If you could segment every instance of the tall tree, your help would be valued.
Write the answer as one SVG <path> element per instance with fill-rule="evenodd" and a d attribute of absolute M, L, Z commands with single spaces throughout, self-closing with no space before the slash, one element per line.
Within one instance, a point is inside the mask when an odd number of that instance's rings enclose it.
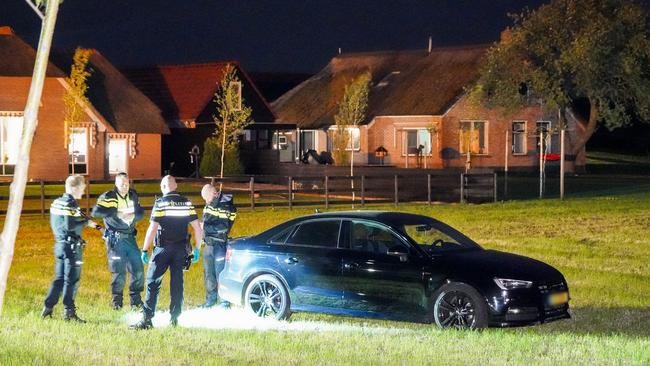
<path fill-rule="evenodd" d="M 69 131 L 73 124 L 80 121 L 84 113 L 84 107 L 89 103 L 86 95 L 88 87 L 87 80 L 91 73 L 87 66 L 90 58 L 92 54 L 92 50 L 79 47 L 74 52 L 70 75 L 65 79 L 67 83 L 68 87 L 63 97 L 64 107 L 64 148 L 68 148 L 69 138 Z"/>
<path fill-rule="evenodd" d="M 242 96 L 242 84 L 236 73 L 236 69 L 232 64 L 228 64 L 224 71 L 224 75 L 216 92 L 214 98 L 217 110 L 217 114 L 213 115 L 213 119 L 216 125 L 215 134 L 216 138 L 207 139 L 204 148 L 204 158 L 201 164 L 201 172 L 203 173 L 215 171 L 217 167 L 214 163 L 215 159 L 206 159 L 205 155 L 209 150 L 214 151 L 215 146 L 207 147 L 207 144 L 218 145 L 221 151 L 220 163 L 218 164 L 220 172 L 220 177 L 223 178 L 224 169 L 224 165 L 241 166 L 241 163 L 234 164 L 234 162 L 224 164 L 224 160 L 227 151 L 239 148 L 238 143 L 238 138 L 244 128 L 250 121 L 252 110 L 245 102 Z M 230 156 L 233 159 L 239 159 L 239 155 L 234 151 Z"/>
<path fill-rule="evenodd" d="M 38 7 L 45 7 L 41 31 L 32 80 L 24 113 L 24 121 L 19 148 L 19 153 L 14 172 L 13 180 L 11 185 L 7 212 L 2 233 L 0 235 L 0 315 L 2 312 L 8 277 L 13 257 L 16 237 L 19 225 L 28 173 L 30 150 L 38 119 L 38 113 L 48 62 L 52 39 L 56 22 L 60 0 L 34 0 L 36 4 L 30 3 L 38 11 Z"/>
<path fill-rule="evenodd" d="M 354 201 L 354 139 L 351 131 L 359 125 L 365 118 L 368 105 L 368 100 L 371 75 L 368 70 L 360 75 L 348 85 L 346 85 L 344 94 L 339 104 L 339 108 L 337 113 L 334 117 L 337 128 L 337 132 L 338 138 L 347 142 L 343 148 L 339 146 L 340 150 L 345 151 L 348 147 L 350 150 L 350 169 L 352 196 Z M 342 137 L 349 134 L 347 141 Z"/>
<path fill-rule="evenodd" d="M 584 146 L 600 123 L 611 129 L 625 125 L 635 118 L 646 120 L 650 117 L 650 44 L 647 11 L 635 0 L 553 0 L 548 4 L 514 17 L 514 25 L 504 33 L 501 41 L 490 49 L 479 79 L 471 94 L 489 106 L 501 106 L 511 110 L 527 102 L 523 94 L 533 95 L 542 99 L 546 107 L 560 110 L 560 124 L 566 124 L 566 112 L 570 111 L 585 131 L 573 141 L 573 154 L 577 155 L 584 151 Z M 588 117 L 583 117 L 576 107 L 581 102 L 590 107 Z"/>

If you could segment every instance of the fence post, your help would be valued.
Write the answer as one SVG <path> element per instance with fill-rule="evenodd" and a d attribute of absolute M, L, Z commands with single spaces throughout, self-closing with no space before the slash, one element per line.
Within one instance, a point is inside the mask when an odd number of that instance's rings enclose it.
<path fill-rule="evenodd" d="M 255 210 L 255 196 L 254 183 L 254 176 L 251 176 L 250 179 L 249 183 L 250 193 L 250 204 L 251 210 Z"/>
<path fill-rule="evenodd" d="M 431 195 L 431 174 L 427 174 L 427 201 L 428 205 L 431 205 L 431 200 L 432 202 Z"/>
<path fill-rule="evenodd" d="M 365 175 L 362 175 L 361 178 L 361 205 L 364 206 L 365 206 Z"/>
<path fill-rule="evenodd" d="M 288 202 L 289 208 L 291 211 L 292 207 L 292 184 L 293 180 L 291 176 L 289 176 L 288 179 Z"/>
<path fill-rule="evenodd" d="M 89 179 L 88 184 L 87 186 L 86 184 L 86 209 L 87 209 L 86 213 L 90 216 L 90 188 L 91 182 Z"/>
<path fill-rule="evenodd" d="M 45 187 L 44 182 L 42 179 L 40 182 L 40 191 L 41 215 L 43 219 L 45 216 Z"/>
<path fill-rule="evenodd" d="M 460 203 L 465 203 L 464 194 L 464 173 L 461 173 L 460 178 Z"/>
<path fill-rule="evenodd" d="M 215 178 L 214 177 L 210 177 L 210 183 L 213 187 L 214 186 L 215 180 Z"/>
<path fill-rule="evenodd" d="M 394 175 L 394 204 L 397 206 L 399 202 L 398 191 L 398 174 Z"/>
<path fill-rule="evenodd" d="M 493 177 L 494 189 L 494 202 L 497 202 L 497 175 L 498 174 L 494 173 Z"/>
<path fill-rule="evenodd" d="M 326 174 L 324 183 L 325 195 L 325 208 L 328 209 L 329 207 L 329 191 L 328 184 L 329 178 Z"/>

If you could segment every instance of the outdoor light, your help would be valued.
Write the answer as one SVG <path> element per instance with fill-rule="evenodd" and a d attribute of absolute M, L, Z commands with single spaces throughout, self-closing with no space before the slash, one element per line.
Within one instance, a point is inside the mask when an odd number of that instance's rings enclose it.
<path fill-rule="evenodd" d="M 494 278 L 494 282 L 503 290 L 508 290 L 526 288 L 530 288 L 532 285 L 532 281 L 518 280 L 514 279 L 510 279 Z"/>

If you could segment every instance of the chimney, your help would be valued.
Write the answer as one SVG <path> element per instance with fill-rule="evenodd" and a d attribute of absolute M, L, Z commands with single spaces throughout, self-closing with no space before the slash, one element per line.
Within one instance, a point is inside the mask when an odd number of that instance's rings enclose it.
<path fill-rule="evenodd" d="M 430 54 L 432 51 L 432 36 L 429 36 L 428 43 L 428 53 Z"/>
<path fill-rule="evenodd" d="M 11 36 L 15 35 L 14 31 L 13 30 L 10 26 L 0 26 L 0 36 Z"/>

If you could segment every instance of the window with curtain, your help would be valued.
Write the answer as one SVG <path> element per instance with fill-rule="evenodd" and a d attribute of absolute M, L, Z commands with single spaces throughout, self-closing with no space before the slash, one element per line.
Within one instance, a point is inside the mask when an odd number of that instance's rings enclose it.
<path fill-rule="evenodd" d="M 13 175 L 19 152 L 19 145 L 23 124 L 23 116 L 6 116 L 0 115 L 0 139 L 1 175 Z"/>
<path fill-rule="evenodd" d="M 422 155 L 427 156 L 431 154 L 431 132 L 427 129 L 413 129 L 411 130 L 405 130 L 404 135 L 404 140 L 402 152 L 402 155 L 418 155 L 418 151 L 420 146 L 422 146 Z"/>
<path fill-rule="evenodd" d="M 514 121 L 512 124 L 512 154 L 526 154 L 526 121 Z"/>
<path fill-rule="evenodd" d="M 487 123 L 484 121 L 461 121 L 460 124 L 459 134 L 460 152 L 464 154 L 469 151 L 472 154 L 488 154 L 488 148 Z"/>
<path fill-rule="evenodd" d="M 69 163 L 69 174 L 87 174 L 88 170 L 87 168 L 88 158 L 88 133 L 87 128 L 76 127 L 71 129 L 69 137 L 68 151 Z"/>

